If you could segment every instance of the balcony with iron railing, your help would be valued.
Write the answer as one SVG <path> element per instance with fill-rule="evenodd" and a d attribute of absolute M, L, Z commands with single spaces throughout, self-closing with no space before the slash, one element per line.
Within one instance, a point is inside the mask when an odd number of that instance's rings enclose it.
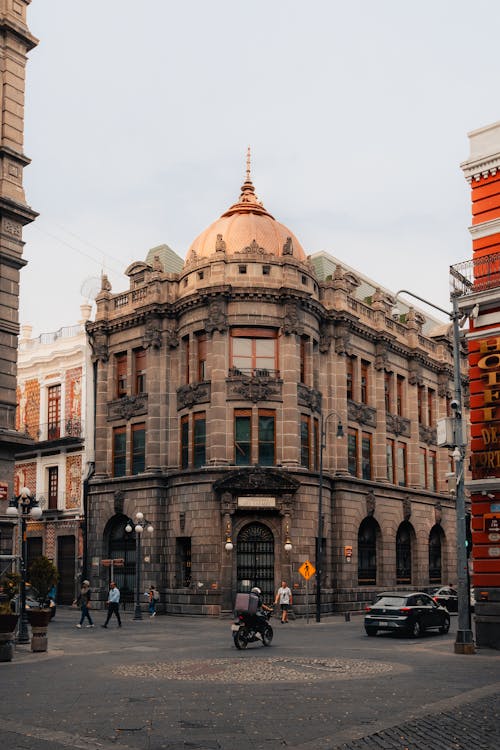
<path fill-rule="evenodd" d="M 56 331 L 40 334 L 37 338 L 21 339 L 19 343 L 19 350 L 24 351 L 32 349 L 39 345 L 43 345 L 52 344 L 62 339 L 71 338 L 79 335 L 85 333 L 85 329 L 83 325 L 77 324 L 78 325 L 62 327 Z"/>
<path fill-rule="evenodd" d="M 267 378 L 275 380 L 280 379 L 280 371 L 276 369 L 262 368 L 242 368 L 230 367 L 228 374 L 229 377 L 262 378 Z"/>
<path fill-rule="evenodd" d="M 61 421 L 57 421 L 40 424 L 36 431 L 26 426 L 25 430 L 30 437 L 39 442 L 64 440 L 66 442 L 81 441 L 84 437 L 84 421 L 79 418 L 74 418 Z"/>
<path fill-rule="evenodd" d="M 500 286 L 500 253 L 495 253 L 486 256 L 467 260 L 450 266 L 450 290 L 453 295 L 457 295 L 464 296 L 479 292 L 490 290 Z"/>

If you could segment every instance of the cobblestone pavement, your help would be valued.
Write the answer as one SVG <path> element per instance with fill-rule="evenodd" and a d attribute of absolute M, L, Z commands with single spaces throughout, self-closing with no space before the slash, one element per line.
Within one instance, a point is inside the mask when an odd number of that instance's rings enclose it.
<path fill-rule="evenodd" d="M 440 712 L 413 720 L 341 745 L 334 746 L 332 750 L 499 750 L 500 708 L 500 696 L 496 694 L 478 701 L 466 704 L 452 711 Z"/>

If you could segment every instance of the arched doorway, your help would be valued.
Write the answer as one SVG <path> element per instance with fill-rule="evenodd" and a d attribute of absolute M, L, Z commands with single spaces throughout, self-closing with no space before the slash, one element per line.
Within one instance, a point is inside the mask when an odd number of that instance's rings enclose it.
<path fill-rule="evenodd" d="M 429 534 L 429 583 L 434 584 L 442 584 L 442 544 L 443 532 L 441 526 L 436 523 L 432 528 Z"/>
<path fill-rule="evenodd" d="M 135 540 L 134 536 L 129 534 L 124 530 L 128 522 L 128 518 L 122 515 L 118 515 L 111 519 L 108 524 L 105 531 L 105 549 L 107 546 L 107 559 L 124 559 L 124 567 L 113 567 L 113 579 L 119 588 L 122 602 L 134 602 L 135 578 Z M 108 568 L 109 576 L 108 583 L 111 579 L 111 568 Z"/>
<path fill-rule="evenodd" d="M 409 522 L 405 521 L 399 525 L 396 537 L 396 584 L 411 584 L 412 578 L 412 547 L 413 527 Z"/>
<path fill-rule="evenodd" d="M 379 528 L 378 524 L 371 516 L 364 519 L 360 525 L 358 532 L 358 585 L 362 586 L 367 585 L 376 585 L 377 579 L 377 533 Z"/>
<path fill-rule="evenodd" d="M 274 537 L 269 528 L 262 523 L 254 522 L 244 527 L 240 532 L 237 539 L 237 591 L 249 590 L 252 586 L 257 586 L 262 590 L 263 596 L 266 601 L 273 598 L 275 586 L 274 577 Z"/>

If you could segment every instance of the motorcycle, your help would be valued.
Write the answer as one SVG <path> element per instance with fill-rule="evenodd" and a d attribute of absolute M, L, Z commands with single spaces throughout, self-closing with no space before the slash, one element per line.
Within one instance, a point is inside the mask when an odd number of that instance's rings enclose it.
<path fill-rule="evenodd" d="M 268 611 L 264 610 L 256 614 L 252 615 L 240 612 L 235 614 L 235 620 L 231 627 L 234 644 L 238 650 L 245 649 L 249 643 L 261 641 L 264 646 L 270 646 L 273 638 L 273 630 L 269 622 L 273 610 Z"/>

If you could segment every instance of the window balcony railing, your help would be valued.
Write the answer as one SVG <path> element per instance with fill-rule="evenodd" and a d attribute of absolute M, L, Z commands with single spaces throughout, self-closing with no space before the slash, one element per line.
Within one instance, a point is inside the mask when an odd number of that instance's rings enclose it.
<path fill-rule="evenodd" d="M 279 379 L 280 377 L 280 371 L 275 369 L 261 368 L 241 368 L 231 367 L 228 372 L 229 377 L 262 378 Z"/>
<path fill-rule="evenodd" d="M 82 419 L 77 418 L 73 418 L 62 421 L 51 422 L 40 424 L 34 435 L 33 430 L 27 427 L 25 431 L 34 439 L 40 442 L 45 441 L 53 441 L 65 438 L 71 438 L 82 439 L 84 436 L 84 423 Z"/>
<path fill-rule="evenodd" d="M 473 293 L 490 289 L 500 286 L 500 253 L 496 253 L 480 258 L 475 258 L 450 266 L 450 286 L 452 294 L 469 295 Z"/>

